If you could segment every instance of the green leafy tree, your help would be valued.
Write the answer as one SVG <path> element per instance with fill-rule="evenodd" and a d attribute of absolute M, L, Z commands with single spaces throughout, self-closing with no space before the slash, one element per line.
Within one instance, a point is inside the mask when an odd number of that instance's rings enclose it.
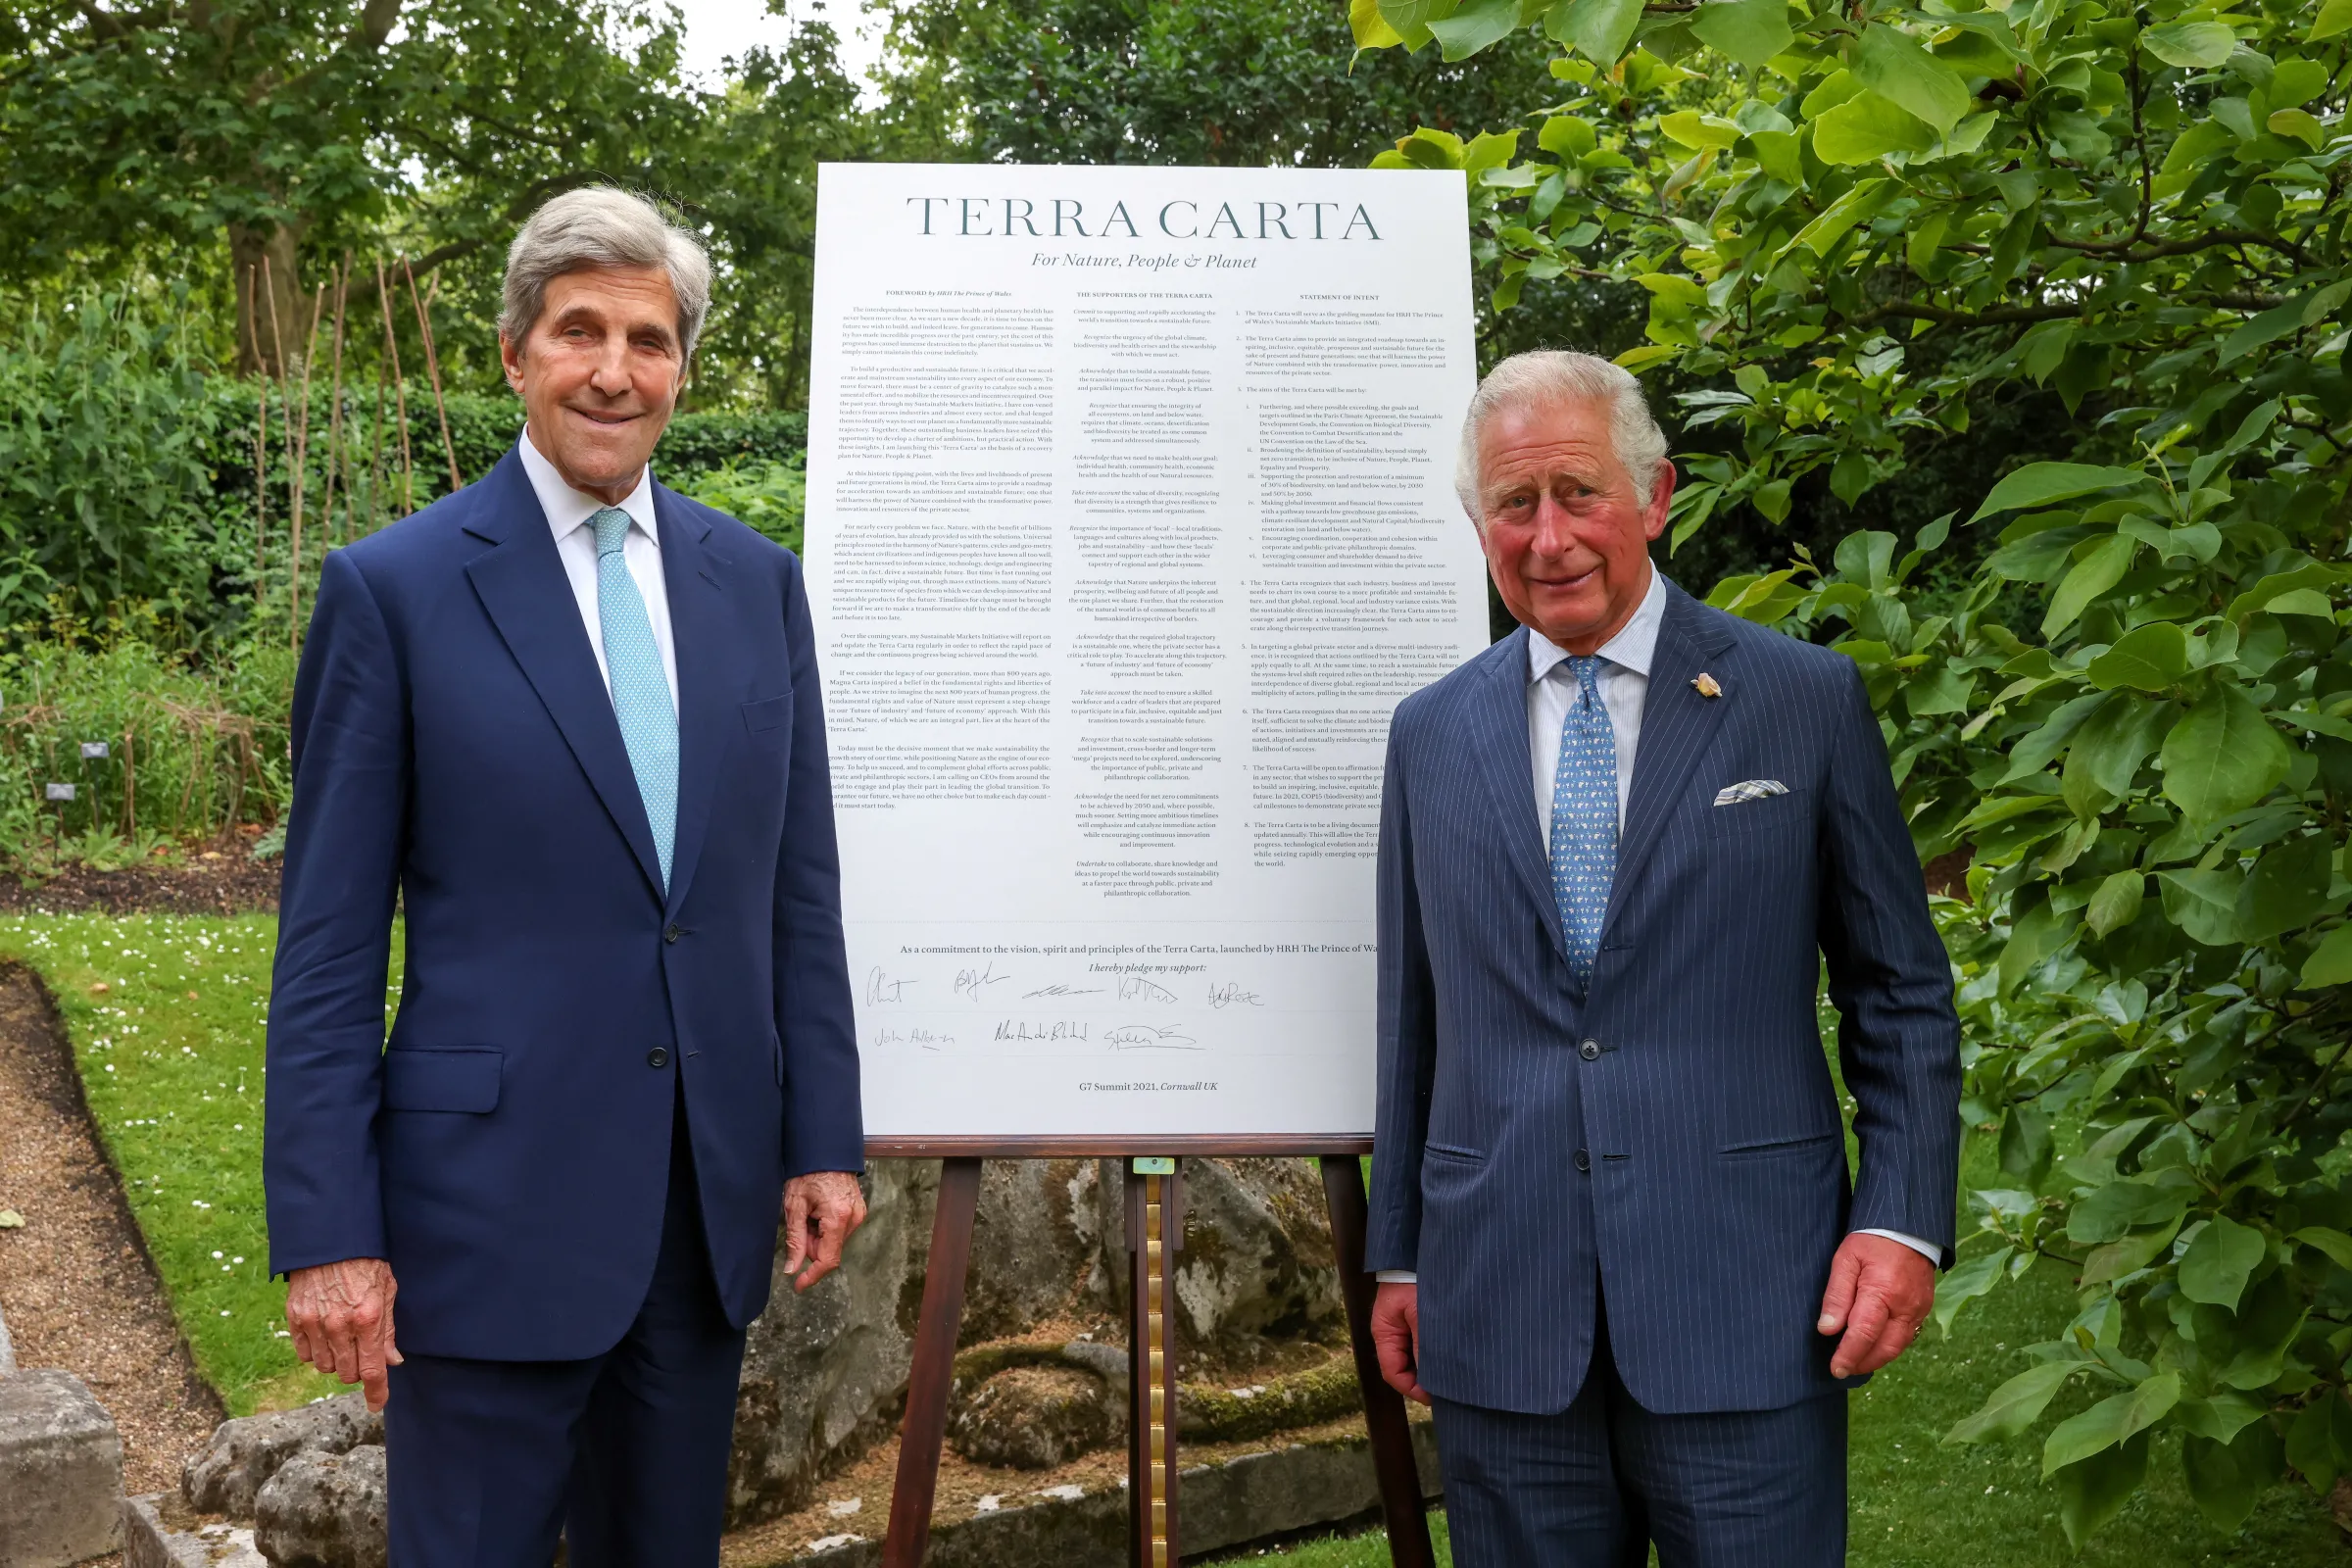
<path fill-rule="evenodd" d="M 276 367 L 281 328 L 294 355 L 322 268 L 303 265 L 373 238 L 422 193 L 431 226 L 416 263 L 420 271 L 502 245 L 516 220 L 547 194 L 599 177 L 660 187 L 666 161 L 701 134 L 700 104 L 677 80 L 675 14 L 633 0 L 599 0 L 583 6 L 510 6 L 487 0 L 368 0 L 343 5 L 238 0 L 109 9 L 89 0 L 34 0 L 0 15 L 0 219 L 12 237 L 0 272 L 34 277 L 127 249 L 211 247 L 234 279 L 239 368 Z M 371 304 L 373 277 L 363 275 L 354 292 Z"/>
<path fill-rule="evenodd" d="M 2024 389 L 2052 391 L 2064 415 L 2038 461 L 1980 480 L 1970 515 L 1845 539 L 1833 562 L 1724 581 L 1715 603 L 1844 649 L 1865 670 L 1923 856 L 1964 848 L 1970 902 L 1941 906 L 1962 985 L 1971 1123 L 1996 1133 L 2009 1188 L 1973 1197 L 1981 1228 L 1941 1294 L 1940 1317 L 2038 1264 L 2076 1277 L 2081 1314 L 1952 1439 L 2013 1438 L 2043 1425 L 2043 1463 L 2077 1541 L 2112 1517 L 2143 1480 L 2153 1438 L 2177 1433 L 2188 1489 L 2215 1525 L 2234 1529 L 2266 1487 L 2290 1474 L 2323 1494 L 2352 1466 L 2352 1164 L 2341 1142 L 2352 1121 L 2352 641 L 2344 640 L 2351 385 L 2344 372 L 2347 49 L 2352 4 L 1945 0 L 1918 8 L 1755 0 L 1435 1 L 1353 7 L 1356 42 L 1468 59 L 1536 27 L 1556 43 L 1556 95 L 1469 137 L 1423 125 L 1375 162 L 1466 170 L 1473 190 L 1476 253 L 1502 306 L 1583 279 L 1637 286 L 1649 298 L 1644 341 L 1620 363 L 1677 376 L 1686 432 L 1700 432 L 1674 514 L 1678 542 L 1733 515 L 1787 516 L 1793 485 L 1818 476 L 1850 504 Z M 1936 580 L 1955 525 L 1983 540 L 1978 570 Z"/>

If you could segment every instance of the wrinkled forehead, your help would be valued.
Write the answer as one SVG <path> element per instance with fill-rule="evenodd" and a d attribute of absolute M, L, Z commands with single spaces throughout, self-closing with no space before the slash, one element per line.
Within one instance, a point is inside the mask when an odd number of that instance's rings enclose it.
<path fill-rule="evenodd" d="M 1498 411 L 1487 419 L 1478 434 L 1482 489 L 1562 475 L 1597 480 L 1623 474 L 1614 453 L 1607 407 L 1593 400 L 1569 399 L 1518 406 Z"/>
<path fill-rule="evenodd" d="M 575 269 L 550 278 L 541 311 L 541 323 L 552 329 L 572 321 L 588 321 L 628 331 L 655 330 L 674 339 L 679 324 L 676 295 L 665 269 L 597 267 Z"/>

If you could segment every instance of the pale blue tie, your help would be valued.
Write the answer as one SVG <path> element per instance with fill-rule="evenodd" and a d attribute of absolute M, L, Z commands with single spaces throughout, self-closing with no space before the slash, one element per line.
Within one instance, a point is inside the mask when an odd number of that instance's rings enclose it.
<path fill-rule="evenodd" d="M 612 703 L 655 843 L 664 890 L 669 880 L 675 822 L 678 765 L 678 720 L 661 655 L 640 589 L 625 564 L 624 546 L 631 519 L 626 512 L 607 507 L 593 514 L 597 553 L 598 610 Z"/>
<path fill-rule="evenodd" d="M 1572 656 L 1565 662 L 1580 683 L 1562 724 L 1553 789 L 1548 849 L 1552 883 L 1571 968 L 1580 984 L 1590 983 L 1615 874 L 1618 837 L 1617 760 L 1613 728 L 1597 689 L 1598 656 Z"/>

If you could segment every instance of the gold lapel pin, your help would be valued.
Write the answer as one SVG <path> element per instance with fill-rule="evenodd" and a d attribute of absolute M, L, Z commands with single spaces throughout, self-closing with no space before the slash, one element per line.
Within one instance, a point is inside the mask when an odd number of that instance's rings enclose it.
<path fill-rule="evenodd" d="M 1710 699 L 1720 698 L 1724 690 L 1711 674 L 1702 671 L 1690 683 L 1701 696 Z"/>

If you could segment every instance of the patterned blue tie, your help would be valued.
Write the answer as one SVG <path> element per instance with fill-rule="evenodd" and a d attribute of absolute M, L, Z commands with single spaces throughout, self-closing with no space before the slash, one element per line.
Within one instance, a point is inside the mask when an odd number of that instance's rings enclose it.
<path fill-rule="evenodd" d="M 598 610 L 613 706 L 656 846 L 664 891 L 669 879 L 677 797 L 678 728 L 676 712 L 643 598 L 625 564 L 623 549 L 631 519 L 626 512 L 607 507 L 593 514 L 597 553 Z"/>
<path fill-rule="evenodd" d="M 1579 691 L 1564 718 L 1555 772 L 1548 850 L 1553 889 L 1571 967 L 1580 984 L 1589 984 L 1613 883 L 1618 840 L 1616 750 L 1613 729 L 1596 685 L 1600 657 L 1573 655 L 1565 662 L 1579 680 Z"/>

